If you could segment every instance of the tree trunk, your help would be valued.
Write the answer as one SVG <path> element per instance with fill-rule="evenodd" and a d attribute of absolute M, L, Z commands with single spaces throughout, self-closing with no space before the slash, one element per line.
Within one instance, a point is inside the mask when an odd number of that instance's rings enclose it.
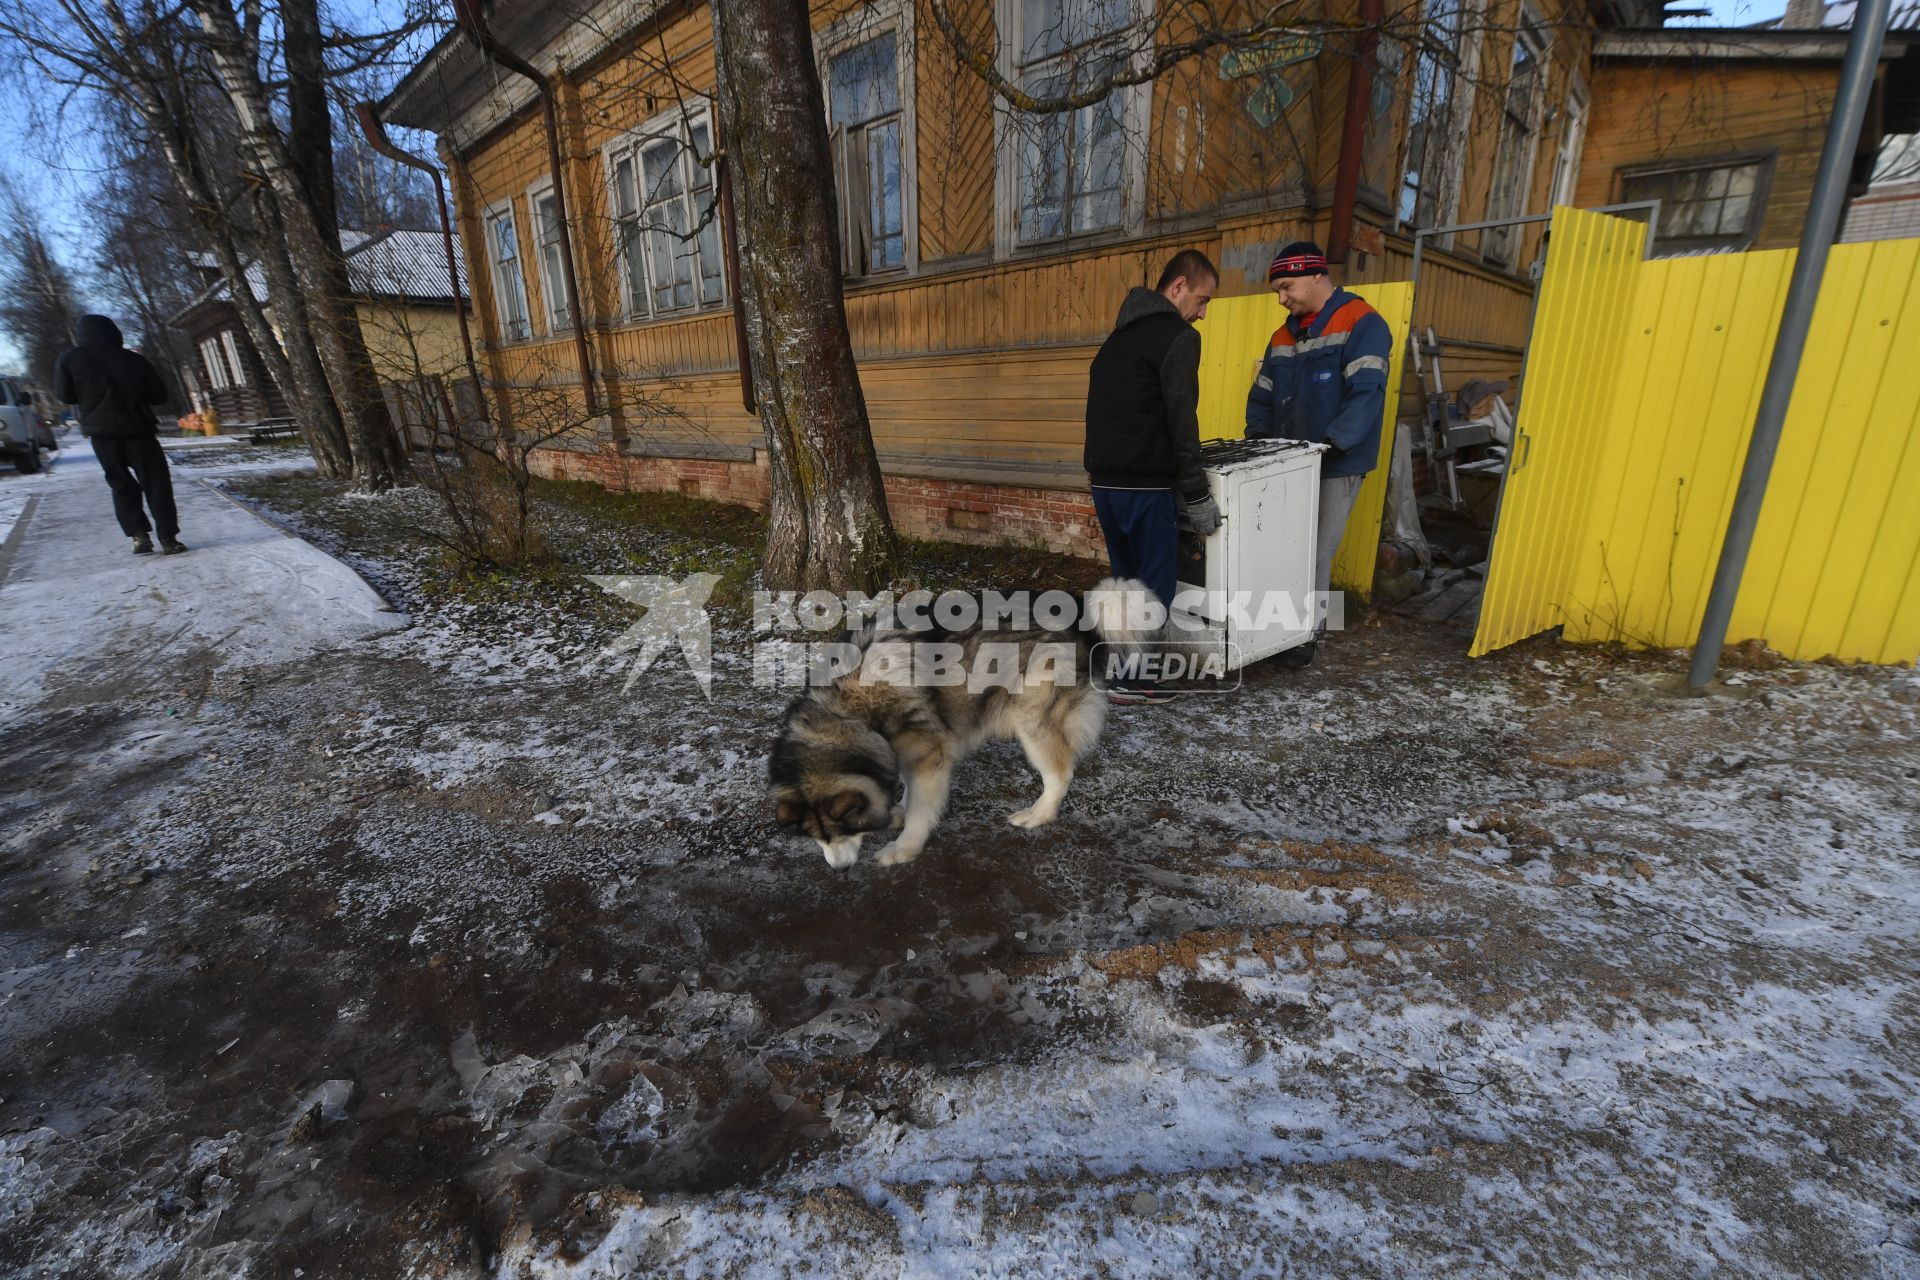
<path fill-rule="evenodd" d="M 404 471 L 396 430 L 387 417 L 351 298 L 336 228 L 320 220 L 299 169 L 294 165 L 258 73 L 258 57 L 224 0 L 193 0 L 192 8 L 209 38 L 208 47 L 219 79 L 234 108 L 240 128 L 242 149 L 251 169 L 266 181 L 283 223 L 288 256 L 308 311 L 315 348 L 340 410 L 351 453 L 355 486 L 368 491 L 390 488 Z"/>
<path fill-rule="evenodd" d="M 327 74 L 317 0 L 280 0 L 278 7 L 284 31 L 283 52 L 287 67 L 288 149 L 321 227 L 334 232 L 337 245 L 338 216 L 333 164 L 332 120 L 327 93 Z"/>
<path fill-rule="evenodd" d="M 320 475 L 338 479 L 352 475 L 351 453 L 332 392 L 314 359 L 311 342 L 304 340 L 304 325 L 289 330 L 294 359 L 281 345 L 247 283 L 236 227 L 206 154 L 210 132 L 197 128 L 190 93 L 180 93 L 186 79 L 165 62 L 117 62 L 107 59 L 121 77 L 117 87 L 109 80 L 109 90 L 145 124 L 157 146 L 174 188 L 213 249 L 242 325 L 278 387 L 299 403 L 304 434 Z M 106 10 L 110 31 L 121 49 L 131 51 L 142 43 L 117 5 Z M 170 55 L 179 51 L 164 41 L 151 49 Z M 269 269 L 269 291 L 281 288 Z M 268 269 L 274 254 L 259 255 Z"/>
<path fill-rule="evenodd" d="M 735 302 L 743 311 L 771 472 L 769 534 L 762 567 L 766 587 L 776 590 L 878 590 L 891 578 L 895 541 L 844 310 L 830 147 L 806 0 L 714 0 L 712 10 L 718 72 L 716 98 L 736 210 L 741 277 Z"/>
<path fill-rule="evenodd" d="M 259 229 L 257 258 L 265 275 L 268 300 L 284 300 L 274 311 L 286 346 L 283 360 L 292 380 L 279 385 L 289 394 L 290 408 L 297 404 L 302 419 L 318 419 L 330 446 L 340 459 L 330 478 L 345 478 L 353 475 L 353 454 L 337 400 L 318 355 L 298 280 L 284 249 L 285 234 L 271 194 L 261 189 L 251 193 L 255 224 Z M 257 312 L 260 308 L 249 296 L 248 306 Z"/>
<path fill-rule="evenodd" d="M 302 322 L 298 327 L 288 326 L 289 348 L 283 349 L 246 281 L 246 271 L 232 227 L 210 177 L 196 163 L 175 127 L 192 128 L 185 122 L 162 120 L 159 100 L 142 95 L 139 108 L 153 132 L 177 189 L 208 237 L 244 329 L 277 385 L 298 404 L 304 434 L 321 476 L 340 480 L 352 475 L 351 451 L 340 423 L 331 389 L 320 371 Z M 284 286 L 292 287 L 290 271 L 282 271 L 283 280 L 275 277 L 272 252 L 259 255 L 266 272 L 270 296 Z"/>

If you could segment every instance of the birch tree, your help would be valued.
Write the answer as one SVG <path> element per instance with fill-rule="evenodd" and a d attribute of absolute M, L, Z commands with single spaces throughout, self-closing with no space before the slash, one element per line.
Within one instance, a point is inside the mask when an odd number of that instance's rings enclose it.
<path fill-rule="evenodd" d="M 45 82 L 66 90 L 65 105 L 90 109 L 94 126 L 121 139 L 133 153 L 160 165 L 220 271 L 242 325 L 278 385 L 289 390 L 299 408 L 304 435 L 322 476 L 344 478 L 352 474 L 352 461 L 331 388 L 315 354 L 294 275 L 272 226 L 270 195 L 247 181 L 236 165 L 228 114 L 209 93 L 210 79 L 198 49 L 174 10 L 143 0 L 128 8 L 118 0 L 5 0 L 0 5 L 0 33 L 26 52 Z M 246 280 L 250 264 L 264 272 L 268 295 L 282 301 L 272 321 Z"/>
<path fill-rule="evenodd" d="M 263 17 L 257 0 L 249 0 L 239 15 L 223 0 L 192 0 L 190 7 L 200 25 L 214 72 L 233 109 L 245 164 L 271 194 L 295 280 L 306 306 L 315 350 L 341 412 L 356 486 L 366 491 L 392 487 L 407 466 L 399 437 L 388 421 L 362 335 L 334 220 L 330 144 L 314 152 L 316 141 L 330 138 L 330 132 L 305 117 L 298 128 L 309 150 L 296 162 L 292 145 L 275 118 L 273 101 L 261 74 L 260 33 Z M 306 67 L 318 53 L 294 47 L 303 39 L 318 39 L 317 17 L 309 29 L 284 17 L 312 0 L 288 0 L 283 9 L 283 34 L 289 67 Z M 310 108 L 304 95 L 296 92 L 289 106 L 289 117 Z M 310 174 L 313 166 L 324 165 L 328 176 L 323 190 Z M 324 90 L 313 96 L 323 117 L 327 111 Z"/>

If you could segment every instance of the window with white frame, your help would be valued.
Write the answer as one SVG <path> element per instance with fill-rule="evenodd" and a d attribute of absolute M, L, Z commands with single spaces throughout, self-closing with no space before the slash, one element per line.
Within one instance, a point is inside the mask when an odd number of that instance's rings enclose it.
<path fill-rule="evenodd" d="M 909 233 L 911 205 L 912 139 L 911 39 L 908 12 L 902 5 L 854 15 L 851 26 L 831 28 L 821 35 L 822 71 L 834 152 L 835 177 L 841 212 L 842 260 L 848 275 L 868 275 L 912 266 Z"/>
<path fill-rule="evenodd" d="M 513 205 L 509 201 L 485 213 L 486 239 L 497 317 L 503 339 L 510 342 L 526 340 L 531 334 L 527 295 L 521 264 Z"/>
<path fill-rule="evenodd" d="M 567 288 L 558 204 L 550 182 L 529 192 L 528 201 L 532 214 L 537 246 L 537 259 L 548 331 L 555 332 L 571 327 L 571 318 L 567 300 Z"/>
<path fill-rule="evenodd" d="M 628 311 L 635 316 L 656 316 L 722 304 L 725 298 L 717 192 L 714 181 L 711 125 L 703 112 L 690 118 L 679 113 L 660 117 L 608 151 L 607 160 Z"/>
<path fill-rule="evenodd" d="M 1757 236 L 1765 209 L 1771 168 L 1771 156 L 1743 155 L 1626 170 L 1620 176 L 1620 198 L 1624 201 L 1660 200 L 1656 245 L 1663 254 L 1684 250 L 1736 250 L 1748 248 Z"/>
<path fill-rule="evenodd" d="M 234 331 L 230 329 L 222 332 L 221 337 L 222 346 L 229 362 L 234 385 L 245 386 L 247 382 L 246 367 L 241 358 Z"/>
<path fill-rule="evenodd" d="M 1012 243 L 1026 245 L 1122 227 L 1139 215 L 1132 179 L 1137 166 L 1128 155 L 1129 138 L 1143 139 L 1148 89 L 1144 85 L 1115 88 L 1098 102 L 1070 111 L 1042 114 L 1004 113 L 1003 153 L 1011 165 Z M 1004 29 L 1012 29 L 1006 73 L 1021 89 L 1039 99 L 1086 91 L 1131 65 L 1138 56 L 1142 0 L 999 0 Z"/>
<path fill-rule="evenodd" d="M 1549 36 L 1543 22 L 1532 11 L 1523 9 L 1519 29 L 1515 34 L 1507 84 L 1503 98 L 1497 151 L 1486 213 L 1487 220 L 1523 216 L 1531 186 L 1544 93 Z M 1522 228 L 1510 225 L 1488 229 L 1482 243 L 1482 254 L 1492 262 L 1511 264 Z"/>
<path fill-rule="evenodd" d="M 1467 16 L 1464 0 L 1429 0 L 1420 36 L 1410 99 L 1406 152 L 1396 213 L 1401 224 L 1423 229 L 1448 223 L 1457 209 L 1458 179 L 1464 149 L 1467 102 L 1466 84 Z"/>
<path fill-rule="evenodd" d="M 1570 88 L 1566 102 L 1560 144 L 1556 157 L 1550 202 L 1555 206 L 1573 205 L 1577 193 L 1581 155 L 1587 126 L 1590 102 L 1586 89 L 1576 81 Z"/>
<path fill-rule="evenodd" d="M 227 368 L 220 341 L 217 337 L 210 337 L 199 342 L 199 350 L 206 370 L 209 386 L 215 390 L 225 390 L 233 385 Z"/>

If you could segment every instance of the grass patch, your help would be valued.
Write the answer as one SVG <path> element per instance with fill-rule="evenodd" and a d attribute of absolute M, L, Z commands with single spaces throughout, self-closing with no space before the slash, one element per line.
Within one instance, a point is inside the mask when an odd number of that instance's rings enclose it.
<path fill-rule="evenodd" d="M 445 528 L 444 516 L 431 492 L 419 487 L 370 497 L 352 494 L 346 484 L 305 473 L 237 477 L 228 484 L 232 492 L 277 512 L 330 551 L 356 561 L 401 594 L 502 610 L 538 604 L 580 618 L 621 625 L 632 620 L 632 607 L 585 581 L 585 575 L 714 573 L 720 580 L 708 602 L 719 620 L 743 625 L 750 617 L 766 526 L 765 516 L 749 508 L 670 492 L 619 492 L 585 481 L 535 480 L 529 495 L 547 554 L 541 561 L 514 568 L 477 570 L 463 566 L 434 536 Z M 1085 590 L 1106 573 L 1099 561 L 1018 547 L 988 547 L 902 537 L 895 590 Z M 404 575 L 377 572 L 377 563 L 404 563 Z"/>

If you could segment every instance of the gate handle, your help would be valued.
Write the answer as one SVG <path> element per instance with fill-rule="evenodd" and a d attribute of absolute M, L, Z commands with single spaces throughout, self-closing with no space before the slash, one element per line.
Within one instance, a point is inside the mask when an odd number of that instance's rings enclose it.
<path fill-rule="evenodd" d="M 1519 460 L 1510 468 L 1511 472 L 1516 473 L 1525 467 L 1530 460 L 1531 450 L 1531 435 L 1523 430 L 1517 432 L 1522 446 Z"/>

